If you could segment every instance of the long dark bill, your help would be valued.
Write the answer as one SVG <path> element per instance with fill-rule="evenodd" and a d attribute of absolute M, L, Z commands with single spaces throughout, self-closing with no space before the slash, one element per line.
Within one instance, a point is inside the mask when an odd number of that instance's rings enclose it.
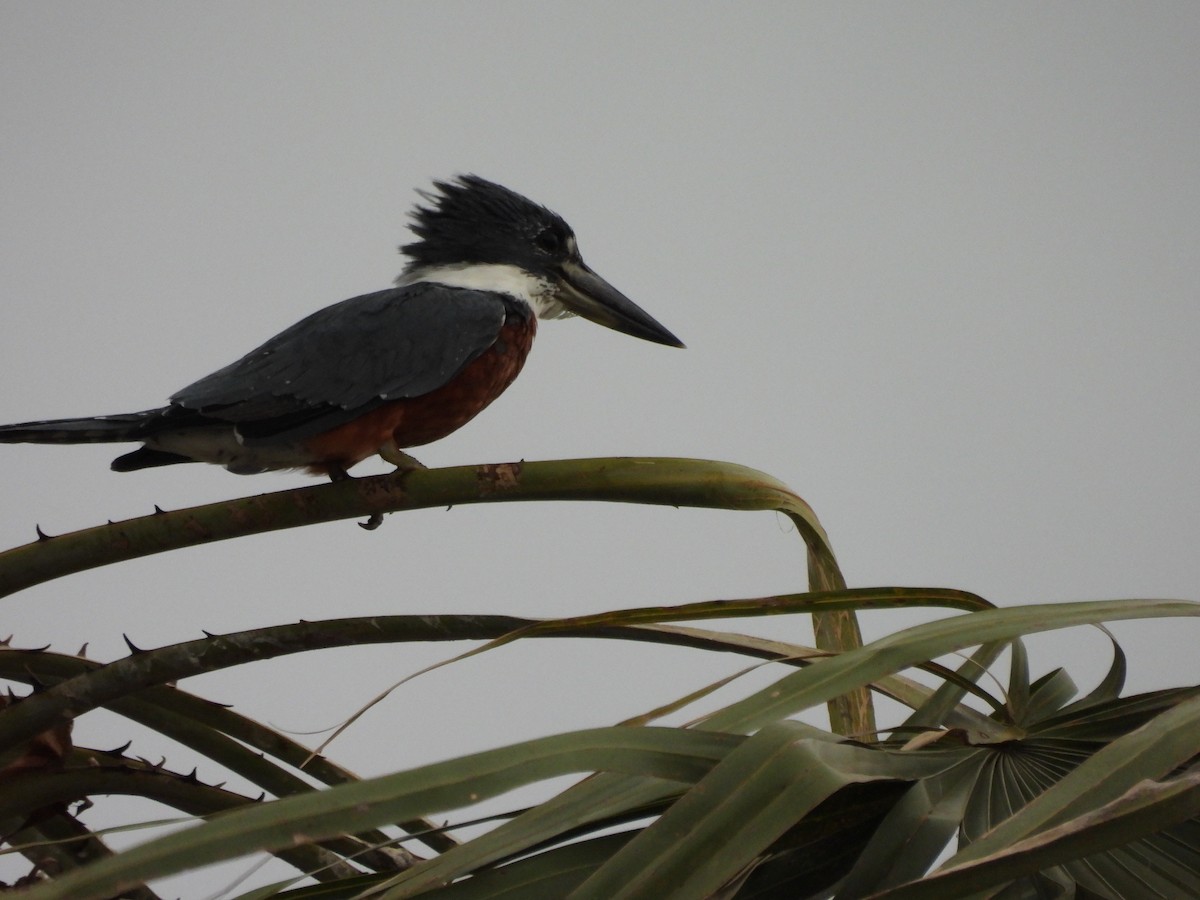
<path fill-rule="evenodd" d="M 685 346 L 678 338 L 636 304 L 581 262 L 568 262 L 563 265 L 558 298 L 567 309 L 603 326 L 652 342 L 681 348 Z"/>

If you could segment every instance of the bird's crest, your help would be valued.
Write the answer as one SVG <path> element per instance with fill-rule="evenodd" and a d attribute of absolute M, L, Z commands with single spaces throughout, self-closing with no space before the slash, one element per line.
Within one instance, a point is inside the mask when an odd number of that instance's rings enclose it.
<path fill-rule="evenodd" d="M 566 222 L 554 212 L 505 187 L 473 174 L 464 174 L 450 181 L 434 181 L 434 191 L 419 190 L 418 194 L 428 205 L 417 205 L 411 213 L 411 229 L 420 240 L 401 246 L 400 250 L 410 258 L 408 269 L 463 263 L 503 263 L 512 261 L 514 246 L 530 246 L 542 235 L 563 244 L 572 233 Z"/>

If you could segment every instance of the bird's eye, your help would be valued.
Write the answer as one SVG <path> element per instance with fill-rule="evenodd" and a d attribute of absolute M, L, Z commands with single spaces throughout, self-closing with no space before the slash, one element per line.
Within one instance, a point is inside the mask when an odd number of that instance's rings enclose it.
<path fill-rule="evenodd" d="M 538 248 L 544 252 L 550 254 L 555 254 L 561 251 L 563 244 L 562 238 L 557 231 L 551 228 L 547 228 L 539 233 L 535 238 L 535 243 Z"/>

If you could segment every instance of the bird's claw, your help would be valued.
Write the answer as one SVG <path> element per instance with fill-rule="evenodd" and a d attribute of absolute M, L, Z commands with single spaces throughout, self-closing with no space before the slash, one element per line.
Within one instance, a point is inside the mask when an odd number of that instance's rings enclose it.
<path fill-rule="evenodd" d="M 403 473 L 426 468 L 423 464 L 402 450 L 392 439 L 379 448 L 379 456 L 386 461 L 396 466 L 396 473 Z M 366 522 L 358 523 L 361 528 L 368 531 L 376 530 L 383 522 L 383 513 L 377 512 L 372 514 Z M 331 468 L 330 475 L 333 480 L 340 480 L 350 478 L 344 469 L 338 470 Z"/>
<path fill-rule="evenodd" d="M 367 521 L 358 523 L 359 527 L 365 530 L 370 531 L 376 530 L 383 522 L 383 513 L 377 512 L 371 515 Z"/>

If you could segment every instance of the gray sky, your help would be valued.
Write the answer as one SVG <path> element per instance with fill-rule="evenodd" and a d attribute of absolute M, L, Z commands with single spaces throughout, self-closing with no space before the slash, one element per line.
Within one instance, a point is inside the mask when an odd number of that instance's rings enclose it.
<path fill-rule="evenodd" d="M 600 455 L 677 455 L 738 461 L 781 477 L 810 501 L 828 529 L 850 585 L 943 585 L 976 591 L 999 604 L 1127 597 L 1197 597 L 1200 482 L 1196 475 L 1200 256 L 1200 6 L 1193 4 L 647 4 L 478 3 L 39 4 L 0 1 L 0 273 L 5 315 L 0 337 L 0 422 L 145 409 L 320 306 L 391 283 L 416 187 L 472 170 L 555 208 L 575 227 L 587 261 L 690 345 L 680 352 L 637 341 L 579 320 L 544 323 L 523 377 L 473 424 L 416 454 L 429 465 Z M 2 629 L 20 646 L 90 644 L 94 659 L 123 655 L 122 631 L 144 647 L 284 621 L 371 613 L 498 612 L 539 617 L 802 589 L 803 544 L 778 517 L 618 506 L 526 505 L 394 515 L 372 535 L 347 522 L 214 545 L 71 577 L 7 599 Z M 572 642 L 517 645 L 408 684 L 331 749 L 333 757 L 369 775 L 552 731 L 611 723 L 727 674 L 738 662 L 682 651 Z M 3 547 L 112 519 L 307 483 L 299 474 L 240 479 L 213 467 L 174 467 L 118 476 L 106 468 L 121 447 L 0 446 Z M 452 650 L 408 647 L 321 654 L 212 677 L 183 685 L 291 730 L 324 728 L 387 684 Z M 1131 655 L 1131 687 L 1142 689 L 1197 680 L 1194 624 L 1117 625 Z M 1105 639 L 1086 629 L 1033 642 L 1036 673 L 1066 661 L 1086 686 L 1108 663 Z M 869 637 L 917 619 L 883 612 L 862 617 Z M 765 630 L 808 642 L 807 621 L 770 621 Z M 80 726 L 80 743 L 118 742 L 100 726 Z"/>

